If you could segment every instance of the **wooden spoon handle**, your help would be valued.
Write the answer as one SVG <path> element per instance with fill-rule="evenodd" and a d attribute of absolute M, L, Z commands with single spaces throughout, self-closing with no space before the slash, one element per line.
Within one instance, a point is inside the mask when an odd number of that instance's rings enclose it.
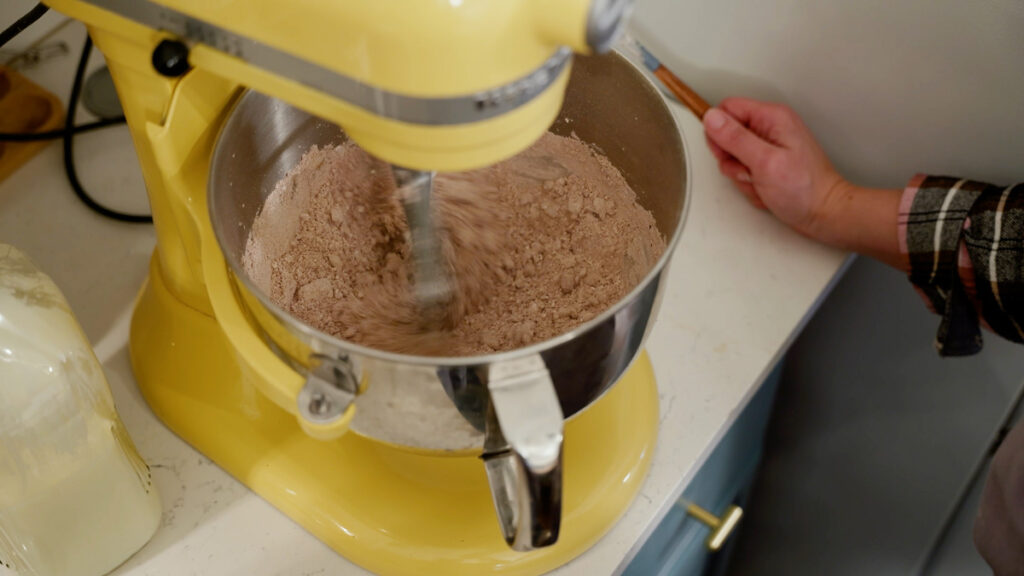
<path fill-rule="evenodd" d="M 660 66 L 654 73 L 679 100 L 696 115 L 698 119 L 702 119 L 711 106 L 704 99 L 685 83 L 664 66 Z"/>

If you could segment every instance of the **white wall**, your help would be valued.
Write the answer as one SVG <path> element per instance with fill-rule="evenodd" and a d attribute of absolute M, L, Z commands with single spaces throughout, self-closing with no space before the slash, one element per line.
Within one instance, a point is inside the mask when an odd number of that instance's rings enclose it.
<path fill-rule="evenodd" d="M 633 31 L 662 61 L 712 101 L 734 94 L 783 101 L 797 109 L 822 141 L 839 168 L 860 183 L 900 187 L 917 171 L 962 175 L 1002 183 L 1024 180 L 1024 0 L 638 0 Z"/>

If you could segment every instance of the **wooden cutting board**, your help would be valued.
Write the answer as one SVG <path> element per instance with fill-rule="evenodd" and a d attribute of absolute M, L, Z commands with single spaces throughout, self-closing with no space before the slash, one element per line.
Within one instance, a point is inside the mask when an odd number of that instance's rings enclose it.
<path fill-rule="evenodd" d="M 0 66 L 0 133 L 36 133 L 59 129 L 63 127 L 65 117 L 63 103 L 53 94 L 40 87 L 12 69 L 7 67 Z M 4 180 L 51 141 L 27 142 L 23 143 L 0 141 L 0 183 Z"/>

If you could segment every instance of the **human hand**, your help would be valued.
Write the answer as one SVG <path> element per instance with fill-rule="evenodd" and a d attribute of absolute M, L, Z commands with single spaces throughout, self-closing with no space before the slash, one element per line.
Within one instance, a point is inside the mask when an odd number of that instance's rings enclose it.
<path fill-rule="evenodd" d="M 851 187 L 837 172 L 822 149 L 797 114 L 786 106 L 739 98 L 728 98 L 704 116 L 705 134 L 712 152 L 718 161 L 720 171 L 757 206 L 768 210 L 784 223 L 801 233 L 824 242 L 835 243 L 829 232 L 832 204 Z"/>

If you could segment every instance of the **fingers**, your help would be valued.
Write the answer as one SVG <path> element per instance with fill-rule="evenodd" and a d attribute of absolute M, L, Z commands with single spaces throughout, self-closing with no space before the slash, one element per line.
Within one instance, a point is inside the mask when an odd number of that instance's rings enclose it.
<path fill-rule="evenodd" d="M 719 168 L 723 175 L 731 179 L 736 187 L 742 192 L 753 205 L 761 209 L 766 209 L 765 205 L 756 191 L 753 184 L 751 175 L 744 165 L 732 158 L 719 159 Z"/>
<path fill-rule="evenodd" d="M 768 160 L 776 150 L 775 146 L 762 138 L 750 130 L 728 113 L 718 108 L 713 108 L 706 113 L 704 120 L 704 125 L 707 137 L 725 152 L 731 155 L 756 172 L 758 168 L 767 164 Z"/>
<path fill-rule="evenodd" d="M 781 105 L 747 98 L 735 97 L 730 97 L 722 100 L 717 106 L 724 110 L 744 124 L 748 124 L 754 119 L 767 116 L 774 119 L 781 117 L 781 111 L 784 107 Z"/>
<path fill-rule="evenodd" d="M 705 139 L 711 152 L 716 160 L 720 161 L 725 160 L 732 158 L 732 155 L 727 153 L 719 146 L 714 142 L 705 133 Z"/>
<path fill-rule="evenodd" d="M 766 205 L 760 197 L 755 195 L 756 196 L 750 197 L 748 194 L 748 198 L 753 206 L 758 209 L 767 211 L 768 209 Z"/>
<path fill-rule="evenodd" d="M 744 98 L 733 97 L 725 99 L 719 103 L 719 108 L 727 112 L 761 137 L 779 146 L 788 147 L 796 143 L 801 132 L 802 123 L 798 115 L 789 106 Z"/>
<path fill-rule="evenodd" d="M 766 206 L 757 194 L 752 184 L 733 181 L 735 186 L 746 198 L 753 206 L 759 209 L 766 210 Z"/>
<path fill-rule="evenodd" d="M 709 110 L 704 119 L 705 135 L 710 150 L 717 161 L 722 174 L 731 179 L 735 185 L 756 208 L 767 209 L 754 187 L 752 173 L 758 173 L 767 169 L 780 151 L 774 136 L 791 132 L 797 117 L 787 107 L 741 98 L 731 98 L 723 101 L 717 109 Z"/>
<path fill-rule="evenodd" d="M 719 168 L 723 175 L 738 183 L 744 183 L 748 184 L 752 182 L 752 177 L 747 167 L 734 159 L 726 159 L 719 160 Z"/>

